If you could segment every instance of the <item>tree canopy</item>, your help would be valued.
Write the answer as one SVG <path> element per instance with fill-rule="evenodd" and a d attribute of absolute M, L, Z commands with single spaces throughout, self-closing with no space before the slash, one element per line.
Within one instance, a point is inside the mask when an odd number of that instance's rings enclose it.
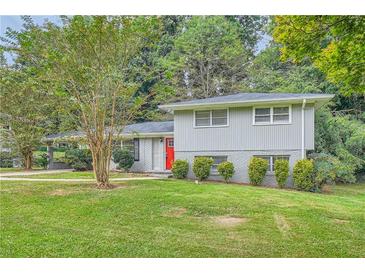
<path fill-rule="evenodd" d="M 328 80 L 336 84 L 344 94 L 352 94 L 357 93 L 365 96 L 365 16 L 276 16 L 273 36 L 276 42 L 282 45 L 281 51 L 283 60 L 291 59 L 297 63 L 307 58 L 318 68 L 325 73 Z"/>

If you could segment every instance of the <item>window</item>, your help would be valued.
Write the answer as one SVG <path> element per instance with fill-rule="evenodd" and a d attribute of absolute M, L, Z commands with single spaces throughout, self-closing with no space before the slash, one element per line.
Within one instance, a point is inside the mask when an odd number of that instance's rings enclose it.
<path fill-rule="evenodd" d="M 194 112 L 195 116 L 195 122 L 194 126 L 197 127 L 227 126 L 228 124 L 228 109 L 218 109 L 216 110 L 208 110 L 196 111 Z"/>
<path fill-rule="evenodd" d="M 227 161 L 227 156 L 194 156 L 197 157 L 205 157 L 212 158 L 214 162 L 212 166 L 211 171 L 214 175 L 215 174 L 218 172 L 217 169 L 218 165 L 223 162 Z"/>
<path fill-rule="evenodd" d="M 253 124 L 258 125 L 263 124 L 287 124 L 291 122 L 291 106 L 284 106 L 280 107 L 275 107 L 257 108 L 253 108 Z"/>
<path fill-rule="evenodd" d="M 279 159 L 281 160 L 283 159 L 289 161 L 289 156 L 287 155 L 269 155 L 271 156 L 263 155 L 255 155 L 254 157 L 260 158 L 264 159 L 268 161 L 268 172 L 274 172 L 275 168 L 275 161 Z"/>
<path fill-rule="evenodd" d="M 174 139 L 168 139 L 168 147 L 174 147 Z"/>
<path fill-rule="evenodd" d="M 132 139 L 123 141 L 123 147 L 126 148 L 133 153 L 135 162 L 136 161 L 139 161 L 139 139 L 137 138 Z"/>
<path fill-rule="evenodd" d="M 289 123 L 289 107 L 274 107 L 273 110 L 273 122 L 276 123 Z"/>

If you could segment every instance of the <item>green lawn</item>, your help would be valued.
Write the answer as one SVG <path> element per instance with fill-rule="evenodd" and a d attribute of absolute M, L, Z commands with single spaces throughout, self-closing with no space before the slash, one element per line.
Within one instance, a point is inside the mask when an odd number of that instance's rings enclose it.
<path fill-rule="evenodd" d="M 365 184 L 333 187 L 332 193 L 316 194 L 259 187 L 219 184 L 207 184 L 197 185 L 190 181 L 166 180 L 137 180 L 117 184 L 122 187 L 111 190 L 98 190 L 91 184 L 85 183 L 25 182 L 5 181 L 1 182 L 0 206 L 1 222 L 0 256 L 5 257 L 365 257 Z"/>
<path fill-rule="evenodd" d="M 24 170 L 24 168 L 20 167 L 18 168 L 17 166 L 16 168 L 12 167 L 13 168 L 0 168 L 0 173 L 15 172 L 23 172 Z M 33 169 L 38 170 L 42 168 L 37 167 L 33 167 Z"/>
<path fill-rule="evenodd" d="M 48 179 L 93 179 L 94 175 L 92 171 L 68 171 L 64 172 L 51 174 L 40 174 L 21 176 L 19 175 L 15 176 L 11 176 L 14 177 L 29 178 Z M 137 177 L 146 176 L 148 175 L 140 174 L 129 173 L 115 172 L 111 172 L 110 174 L 110 178 L 122 178 Z"/>

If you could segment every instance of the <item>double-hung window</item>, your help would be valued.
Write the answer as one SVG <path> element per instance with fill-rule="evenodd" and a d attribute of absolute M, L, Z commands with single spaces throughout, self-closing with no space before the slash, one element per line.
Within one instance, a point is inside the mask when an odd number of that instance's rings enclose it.
<path fill-rule="evenodd" d="M 217 109 L 215 110 L 207 110 L 195 111 L 194 114 L 195 119 L 194 120 L 194 126 L 197 127 L 206 127 L 223 126 L 227 126 L 228 124 L 228 109 Z"/>
<path fill-rule="evenodd" d="M 267 160 L 268 164 L 268 172 L 274 172 L 275 170 L 275 161 L 280 159 L 281 160 L 285 160 L 289 161 L 289 156 L 287 155 L 258 155 L 254 157 L 265 159 L 263 160 Z"/>
<path fill-rule="evenodd" d="M 254 125 L 279 124 L 287 124 L 291 123 L 291 106 L 281 106 L 279 107 L 254 107 L 253 110 L 253 123 Z"/>
<path fill-rule="evenodd" d="M 211 168 L 211 172 L 213 175 L 218 173 L 218 172 L 217 168 L 220 163 L 227 161 L 227 156 L 194 156 L 197 157 L 203 157 L 212 158 L 214 162 L 213 163 Z"/>

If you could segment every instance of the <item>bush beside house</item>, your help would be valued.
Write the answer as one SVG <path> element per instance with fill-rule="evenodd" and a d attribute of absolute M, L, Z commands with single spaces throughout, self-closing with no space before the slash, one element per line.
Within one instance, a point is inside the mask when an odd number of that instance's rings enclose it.
<path fill-rule="evenodd" d="M 208 157 L 197 157 L 194 159 L 193 166 L 193 171 L 195 175 L 198 179 L 200 181 L 202 181 L 208 178 L 209 177 L 211 168 L 214 162 L 212 158 Z"/>
<path fill-rule="evenodd" d="M 225 162 L 220 163 L 217 168 L 217 169 L 219 173 L 224 179 L 227 184 L 229 181 L 233 176 L 235 171 L 234 170 L 234 166 L 232 162 L 225 161 Z"/>
<path fill-rule="evenodd" d="M 281 159 L 279 159 L 275 161 L 275 175 L 276 181 L 279 187 L 282 188 L 286 186 L 287 180 L 289 176 L 289 161 Z"/>
<path fill-rule="evenodd" d="M 175 160 L 172 165 L 172 166 L 171 170 L 174 177 L 178 179 L 181 179 L 186 178 L 189 170 L 189 165 L 187 161 L 185 160 Z"/>
<path fill-rule="evenodd" d="M 267 171 L 268 167 L 268 161 L 264 159 L 256 157 L 252 157 L 250 160 L 248 168 L 249 178 L 251 184 L 254 185 L 261 185 L 263 181 Z"/>
<path fill-rule="evenodd" d="M 112 155 L 113 161 L 118 164 L 118 169 L 122 169 L 127 172 L 128 172 L 131 167 L 133 166 L 134 162 L 134 156 L 131 151 L 125 148 L 117 148 L 113 150 Z"/>
<path fill-rule="evenodd" d="M 92 170 L 93 169 L 92 164 L 92 158 L 91 151 L 88 149 L 70 149 L 65 151 L 65 162 L 71 166 L 74 169 L 78 171 Z"/>
<path fill-rule="evenodd" d="M 309 159 L 301 159 L 303 160 L 298 160 L 295 164 L 293 170 L 293 174 L 294 186 L 299 190 L 309 191 L 313 191 L 315 190 L 315 186 L 313 178 L 314 171 L 314 167 L 313 160 Z"/>

